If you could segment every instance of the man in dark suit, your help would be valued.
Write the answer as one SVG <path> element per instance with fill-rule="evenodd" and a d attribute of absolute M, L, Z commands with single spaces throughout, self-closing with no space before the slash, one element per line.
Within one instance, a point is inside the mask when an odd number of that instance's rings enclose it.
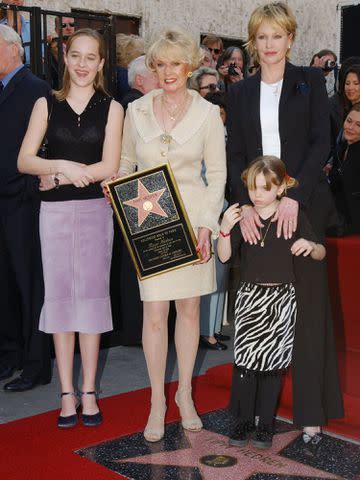
<path fill-rule="evenodd" d="M 23 49 L 19 35 L 8 26 L 0 25 L 0 116 L 1 120 L 0 137 L 1 158 L 0 167 L 0 364 L 0 380 L 10 379 L 17 370 L 22 370 L 21 375 L 4 385 L 5 391 L 25 391 L 39 384 L 49 383 L 51 377 L 49 345 L 49 338 L 38 330 L 38 322 L 43 300 L 43 283 L 38 221 L 39 205 L 37 179 L 26 175 L 20 174 L 17 169 L 17 156 L 28 125 L 33 106 L 37 99 L 47 94 L 49 88 L 47 84 L 33 75 L 22 63 Z"/>

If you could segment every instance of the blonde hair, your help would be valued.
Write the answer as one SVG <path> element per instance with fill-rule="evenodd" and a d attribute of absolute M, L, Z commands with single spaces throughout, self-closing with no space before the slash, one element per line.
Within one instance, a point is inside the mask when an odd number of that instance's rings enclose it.
<path fill-rule="evenodd" d="M 140 37 L 136 35 L 132 34 L 128 35 L 121 33 L 116 35 L 116 61 L 117 65 L 126 68 L 128 68 L 129 63 L 136 58 L 140 56 L 145 54 L 145 44 L 144 40 Z"/>
<path fill-rule="evenodd" d="M 284 196 L 288 188 L 298 187 L 298 182 L 295 178 L 291 177 L 287 174 L 285 165 L 283 161 L 277 157 L 267 155 L 258 157 L 251 162 L 249 167 L 242 173 L 241 178 L 248 190 L 254 190 L 256 187 L 256 177 L 261 173 L 264 175 L 266 183 L 266 189 L 271 191 L 272 185 L 280 186 L 284 184 L 285 188 L 283 194 Z"/>
<path fill-rule="evenodd" d="M 84 36 L 91 38 L 97 41 L 98 45 L 100 60 L 105 59 L 105 47 L 104 43 L 103 38 L 97 31 L 89 28 L 85 28 L 76 31 L 68 38 L 66 46 L 66 54 L 68 54 L 73 43 L 77 38 Z M 55 97 L 59 101 L 64 101 L 68 95 L 70 88 L 70 76 L 67 67 L 65 63 L 63 78 L 63 83 L 62 88 L 54 92 Z M 93 85 L 95 90 L 107 94 L 104 85 L 104 81 L 103 70 L 98 71 L 95 77 Z"/>
<path fill-rule="evenodd" d="M 149 69 L 153 71 L 155 70 L 155 62 L 160 58 L 176 58 L 186 64 L 188 64 L 191 70 L 195 70 L 200 64 L 203 58 L 204 54 L 203 50 L 198 46 L 193 36 L 186 31 L 179 27 L 172 27 L 164 30 L 157 35 L 157 38 L 150 47 L 146 55 L 146 64 Z"/>
<path fill-rule="evenodd" d="M 282 2 L 275 2 L 259 7 L 252 12 L 248 25 L 248 41 L 245 45 L 251 57 L 253 57 L 257 62 L 259 61 L 255 45 L 256 43 L 256 36 L 262 22 L 267 22 L 276 25 L 288 33 L 286 34 L 292 35 L 292 41 L 295 39 L 297 24 L 294 14 L 286 4 Z M 290 48 L 286 54 L 286 58 L 289 59 L 290 53 Z"/>

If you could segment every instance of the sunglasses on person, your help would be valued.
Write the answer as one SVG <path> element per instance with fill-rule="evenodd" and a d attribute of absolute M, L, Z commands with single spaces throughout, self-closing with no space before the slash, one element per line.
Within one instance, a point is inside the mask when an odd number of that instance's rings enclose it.
<path fill-rule="evenodd" d="M 213 84 L 209 84 L 205 86 L 200 87 L 199 90 L 208 89 L 212 92 L 216 91 L 218 89 L 218 85 L 215 83 L 211 83 Z"/>
<path fill-rule="evenodd" d="M 215 54 L 219 54 L 221 53 L 221 49 L 217 48 L 213 48 L 207 47 L 208 49 L 211 53 L 214 52 Z"/>
<path fill-rule="evenodd" d="M 62 23 L 61 26 L 63 28 L 70 27 L 74 27 L 75 25 L 75 23 L 73 22 L 68 22 L 66 23 Z"/>

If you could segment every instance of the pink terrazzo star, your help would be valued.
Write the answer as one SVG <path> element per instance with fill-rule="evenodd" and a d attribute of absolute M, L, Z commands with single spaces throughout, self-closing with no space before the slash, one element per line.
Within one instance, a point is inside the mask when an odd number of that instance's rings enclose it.
<path fill-rule="evenodd" d="M 228 445 L 228 437 L 205 430 L 198 433 L 185 432 L 191 447 L 183 449 L 118 460 L 117 463 L 136 463 L 156 465 L 168 465 L 182 467 L 196 467 L 200 470 L 203 480 L 244 480 L 254 474 L 261 473 L 277 474 L 281 476 L 288 475 L 305 476 L 332 479 L 341 479 L 339 477 L 323 471 L 281 456 L 277 454 L 282 450 L 300 434 L 295 431 L 274 435 L 272 448 L 268 450 L 260 450 L 249 445 L 244 447 L 233 447 Z M 200 458 L 208 455 L 224 455 L 237 458 L 237 463 L 233 466 L 217 468 L 200 464 Z"/>
<path fill-rule="evenodd" d="M 138 190 L 137 197 L 127 201 L 122 202 L 126 205 L 136 208 L 138 212 L 138 226 L 141 226 L 142 224 L 151 213 L 158 215 L 162 217 L 169 217 L 166 213 L 161 207 L 158 202 L 165 191 L 165 188 L 160 189 L 150 193 L 140 180 L 138 180 L 137 183 Z"/>

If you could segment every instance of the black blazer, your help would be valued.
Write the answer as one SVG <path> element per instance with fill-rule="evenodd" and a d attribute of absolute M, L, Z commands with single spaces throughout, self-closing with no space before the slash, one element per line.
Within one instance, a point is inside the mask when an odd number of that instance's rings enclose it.
<path fill-rule="evenodd" d="M 299 67 L 286 63 L 282 89 L 279 106 L 279 129 L 281 145 L 281 158 L 285 162 L 288 174 L 296 178 L 299 182 L 299 187 L 289 190 L 288 196 L 307 206 L 311 196 L 320 181 L 325 181 L 325 176 L 322 171 L 329 153 L 330 142 L 329 102 L 327 96 L 323 74 L 320 69 L 308 67 Z M 257 74 L 233 85 L 229 90 L 228 97 L 227 130 L 228 134 L 227 148 L 228 160 L 228 178 L 232 202 L 249 203 L 247 192 L 240 178 L 242 172 L 254 158 L 262 154 L 262 143 L 260 117 L 260 89 L 261 75 L 259 71 Z"/>
<path fill-rule="evenodd" d="M 20 173 L 17 168 L 17 159 L 20 148 L 27 129 L 34 104 L 39 97 L 46 96 L 50 89 L 49 85 L 32 74 L 27 67 L 22 67 L 15 75 L 0 95 L 0 150 L 1 154 L 0 171 L 0 211 L 6 211 L 10 210 L 16 206 L 22 198 L 37 190 L 37 179 Z"/>

